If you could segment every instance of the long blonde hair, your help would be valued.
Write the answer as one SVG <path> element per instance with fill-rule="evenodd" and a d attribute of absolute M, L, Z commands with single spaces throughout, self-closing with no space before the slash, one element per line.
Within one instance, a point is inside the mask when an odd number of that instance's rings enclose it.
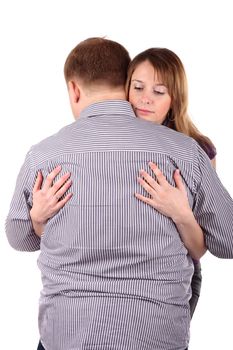
<path fill-rule="evenodd" d="M 129 91 L 132 75 L 138 65 L 145 61 L 149 61 L 154 68 L 162 82 L 167 87 L 171 100 L 171 107 L 168 113 L 165 123 L 167 127 L 183 133 L 195 139 L 205 151 L 210 148 L 216 150 L 210 139 L 202 134 L 197 128 L 191 120 L 188 114 L 188 88 L 186 75 L 184 67 L 179 57 L 171 50 L 164 48 L 150 48 L 137 55 L 131 62 L 129 66 L 126 85 L 127 97 L 129 97 Z"/>

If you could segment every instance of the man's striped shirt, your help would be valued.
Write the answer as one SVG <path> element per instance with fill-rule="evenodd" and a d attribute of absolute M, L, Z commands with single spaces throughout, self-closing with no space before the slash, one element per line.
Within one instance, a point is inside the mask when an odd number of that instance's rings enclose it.
<path fill-rule="evenodd" d="M 147 195 L 137 182 L 140 169 L 144 169 L 150 173 L 149 161 L 155 162 L 171 184 L 175 185 L 173 175 L 175 169 L 179 169 L 186 187 L 189 201 L 198 222 L 204 231 L 206 244 L 211 253 L 221 258 L 233 258 L 233 201 L 221 183 L 206 154 L 193 139 L 162 126 L 136 118 L 130 104 L 125 101 L 104 101 L 89 106 L 81 114 L 78 120 L 31 148 L 20 171 L 6 224 L 6 230 L 9 242 L 16 249 L 24 251 L 42 250 L 37 261 L 42 275 L 43 289 L 41 293 L 39 312 L 39 327 L 42 342 L 46 350 L 98 350 L 116 349 L 123 350 L 184 350 L 188 346 L 190 316 L 189 312 L 190 284 L 193 272 L 193 263 L 181 239 L 173 221 L 137 199 L 133 193 L 138 192 Z M 34 233 L 29 212 L 32 205 L 32 190 L 39 169 L 45 177 L 58 165 L 62 166 L 62 173 L 71 172 L 73 197 L 47 224 L 41 240 Z"/>

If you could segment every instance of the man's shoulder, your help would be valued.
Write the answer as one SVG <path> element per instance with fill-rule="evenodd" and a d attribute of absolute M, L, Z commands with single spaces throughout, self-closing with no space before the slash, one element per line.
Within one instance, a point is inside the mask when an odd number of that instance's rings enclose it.
<path fill-rule="evenodd" d="M 154 122 L 150 122 L 137 118 L 136 117 L 134 121 L 136 125 L 137 123 L 137 128 L 139 132 L 145 134 L 147 140 L 152 140 L 152 141 L 156 139 L 163 143 L 164 144 L 176 144 L 181 146 L 195 148 L 196 141 L 191 137 L 189 136 L 160 124 L 155 124 Z"/>
<path fill-rule="evenodd" d="M 67 125 L 63 127 L 53 134 L 43 139 L 39 142 L 37 144 L 33 145 L 33 149 L 36 150 L 44 147 L 50 144 L 52 145 L 53 143 L 58 142 L 63 139 L 68 137 L 69 135 L 69 134 L 74 126 L 75 122 L 72 123 Z"/>
<path fill-rule="evenodd" d="M 39 161 L 41 157 L 44 158 L 48 157 L 53 154 L 58 153 L 60 152 L 66 143 L 69 138 L 75 123 L 75 122 L 72 123 L 67 125 L 63 127 L 55 133 L 43 139 L 39 142 L 33 145 L 30 150 L 31 157 L 38 160 Z"/>

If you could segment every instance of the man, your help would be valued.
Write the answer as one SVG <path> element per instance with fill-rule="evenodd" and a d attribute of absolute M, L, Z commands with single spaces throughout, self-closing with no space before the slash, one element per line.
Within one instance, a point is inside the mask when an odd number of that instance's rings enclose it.
<path fill-rule="evenodd" d="M 77 120 L 51 137 L 32 147 L 20 172 L 7 221 L 6 229 L 9 242 L 15 249 L 30 251 L 41 249 L 38 264 L 42 274 L 43 288 L 40 299 L 39 322 L 41 341 L 46 350 L 110 349 L 145 350 L 153 349 L 180 350 L 187 349 L 189 338 L 189 313 L 190 283 L 193 271 L 193 263 L 182 242 L 172 221 L 136 199 L 133 194 L 140 191 L 137 179 L 140 168 L 148 169 L 148 163 L 153 160 L 166 173 L 168 180 L 172 182 L 172 175 L 178 163 L 195 214 L 205 233 L 207 248 L 218 257 L 233 258 L 233 201 L 220 182 L 206 155 L 194 140 L 164 127 L 136 118 L 130 105 L 125 99 L 124 85 L 130 59 L 128 53 L 120 44 L 106 39 L 92 38 L 80 43 L 69 55 L 65 64 L 65 73 L 72 111 Z M 32 206 L 32 190 L 39 169 L 45 175 L 60 164 L 64 173 L 72 173 L 72 197 L 57 215 L 48 221 L 41 239 L 35 234 L 30 217 L 30 210 Z"/>

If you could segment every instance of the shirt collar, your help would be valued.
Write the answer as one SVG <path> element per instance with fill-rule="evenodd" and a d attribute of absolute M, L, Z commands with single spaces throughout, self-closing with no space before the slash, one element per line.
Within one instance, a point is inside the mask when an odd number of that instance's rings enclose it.
<path fill-rule="evenodd" d="M 79 119 L 87 118 L 104 115 L 127 115 L 131 117 L 135 118 L 136 116 L 131 105 L 128 101 L 122 100 L 107 100 L 95 103 L 94 103 L 85 108 L 80 114 Z"/>

